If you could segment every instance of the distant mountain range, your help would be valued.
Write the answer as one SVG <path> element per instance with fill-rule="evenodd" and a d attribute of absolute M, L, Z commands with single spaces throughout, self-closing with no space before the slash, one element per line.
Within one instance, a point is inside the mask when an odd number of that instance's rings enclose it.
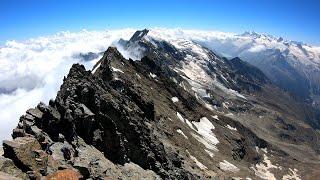
<path fill-rule="evenodd" d="M 300 42 L 286 40 L 281 37 L 277 38 L 273 36 L 254 32 L 246 32 L 242 34 L 236 34 L 216 32 L 197 31 L 177 30 L 171 30 L 159 29 L 155 32 L 165 32 L 166 36 L 171 37 L 186 38 L 196 42 L 212 50 L 222 56 L 229 58 L 239 57 L 262 70 L 272 82 L 301 99 L 319 108 L 320 101 L 320 47 L 313 46 Z"/>

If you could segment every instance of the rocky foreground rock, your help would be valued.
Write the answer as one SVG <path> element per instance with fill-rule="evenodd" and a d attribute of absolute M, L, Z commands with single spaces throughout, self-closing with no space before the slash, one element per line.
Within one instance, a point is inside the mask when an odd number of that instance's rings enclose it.
<path fill-rule="evenodd" d="M 40 103 L 34 108 L 27 110 L 26 114 L 21 116 L 18 126 L 13 130 L 12 139 L 3 142 L 4 155 L 0 157 L 0 179 L 139 179 L 229 179 L 250 178 L 254 179 L 293 178 L 307 177 L 311 179 L 320 172 L 316 160 L 312 162 L 305 158 L 296 159 L 302 151 L 295 150 L 298 145 L 293 147 L 293 151 L 286 151 L 283 144 L 279 144 L 275 138 L 267 141 L 262 138 L 270 134 L 257 134 L 254 124 L 247 121 L 237 120 L 232 113 L 251 112 L 246 118 L 258 112 L 249 96 L 245 98 L 241 96 L 233 99 L 234 104 L 242 104 L 233 107 L 218 100 L 209 105 L 191 91 L 191 86 L 188 80 L 174 69 L 164 63 L 159 63 L 159 57 L 156 53 L 147 55 L 139 61 L 126 60 L 115 47 L 110 47 L 104 54 L 102 58 L 94 67 L 92 71 L 87 71 L 81 64 L 74 64 L 65 78 L 55 100 L 51 100 L 48 104 Z M 231 61 L 230 78 L 234 77 L 239 89 L 248 93 L 256 93 L 262 91 L 264 85 L 269 83 L 263 74 L 255 70 L 251 73 L 250 67 L 237 58 Z M 288 132 L 301 130 L 279 118 L 277 123 Z M 230 112 L 224 112 L 212 107 L 219 104 Z M 239 118 L 244 118 L 243 114 L 239 114 Z M 291 138 L 288 134 L 282 138 Z M 316 138 L 317 134 L 309 137 Z M 258 111 L 263 114 L 262 108 Z M 299 144 L 302 148 L 307 146 Z M 171 63 L 176 62 L 173 58 Z"/>

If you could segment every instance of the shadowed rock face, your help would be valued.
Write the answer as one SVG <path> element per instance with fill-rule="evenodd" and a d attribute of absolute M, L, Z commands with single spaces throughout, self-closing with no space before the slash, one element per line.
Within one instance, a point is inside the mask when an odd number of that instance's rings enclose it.
<path fill-rule="evenodd" d="M 291 172 L 288 168 L 297 168 L 302 177 L 306 177 L 304 172 L 318 172 L 317 159 L 314 151 L 319 147 L 316 141 L 318 136 L 314 131 L 301 121 L 294 120 L 295 115 L 289 115 L 286 103 L 291 102 L 296 105 L 294 101 L 277 102 L 273 99 L 283 100 L 285 94 L 274 87 L 262 72 L 238 59 L 229 60 L 216 58 L 214 62 L 206 64 L 208 73 L 222 73 L 220 78 L 226 76 L 225 85 L 237 89 L 247 97 L 232 97 L 226 92 L 222 92 L 208 87 L 206 91 L 214 96 L 200 97 L 193 91 L 194 85 L 176 68 L 182 66 L 183 54 L 175 53 L 176 49 L 167 42 L 160 42 L 158 50 L 142 40 L 148 30 L 135 33 L 129 42 L 122 42 L 127 48 L 135 43 L 148 47 L 148 54 L 139 61 L 127 60 L 113 47 L 108 48 L 99 62 L 94 66 L 93 71 L 86 71 L 83 65 L 73 64 L 67 77 L 65 77 L 55 100 L 51 100 L 48 105 L 40 103 L 34 108 L 27 110 L 25 115 L 21 116 L 18 126 L 12 131 L 13 140 L 3 141 L 4 157 L 0 157 L 0 176 L 27 179 L 47 178 L 49 179 L 69 177 L 73 179 L 116 179 L 207 179 L 239 177 L 243 178 L 250 177 L 255 180 L 259 165 L 265 163 L 265 157 L 269 157 L 272 163 L 283 167 L 270 172 L 279 178 Z M 308 157 L 297 158 L 304 152 Z M 210 57 L 215 58 L 214 53 L 210 52 Z M 217 106 L 211 109 L 207 104 Z M 271 94 L 268 88 L 276 92 Z M 165 54 L 170 54 L 167 60 Z M 308 147 L 305 151 L 300 148 Z M 310 142 L 315 142 L 311 147 Z"/>
<path fill-rule="evenodd" d="M 53 176 L 62 177 L 61 172 L 56 172 L 59 169 L 77 169 L 84 178 L 107 176 L 99 163 L 106 163 L 100 161 L 106 161 L 110 164 L 124 165 L 131 162 L 136 164 L 143 168 L 152 170 L 164 178 L 191 178 L 191 174 L 181 168 L 181 161 L 178 154 L 172 151 L 170 156 L 164 149 L 163 145 L 153 133 L 148 124 L 155 121 L 155 111 L 152 99 L 140 93 L 124 82 L 112 81 L 113 73 L 110 65 L 110 61 L 126 61 L 115 48 L 110 48 L 105 53 L 100 67 L 95 76 L 89 71 L 85 70 L 84 66 L 77 64 L 73 65 L 68 75 L 64 80 L 55 100 L 50 101 L 48 106 L 41 103 L 35 108 L 28 110 L 26 114 L 20 118 L 19 126 L 13 132 L 14 141 L 4 141 L 4 156 L 13 160 L 19 169 L 25 172 L 30 172 L 29 177 L 36 177 L 45 176 L 54 172 Z M 155 174 L 150 173 L 150 177 L 158 178 Z M 93 159 L 100 156 L 101 159 Z"/>

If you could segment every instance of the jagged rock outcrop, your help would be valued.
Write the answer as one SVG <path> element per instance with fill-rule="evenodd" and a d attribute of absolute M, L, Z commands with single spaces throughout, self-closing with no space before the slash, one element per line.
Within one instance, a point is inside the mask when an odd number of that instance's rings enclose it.
<path fill-rule="evenodd" d="M 48 176 L 59 169 L 75 169 L 80 172 L 83 178 L 103 178 L 112 163 L 123 165 L 132 162 L 143 168 L 152 170 L 164 178 L 191 178 L 191 174 L 181 168 L 181 161 L 178 155 L 170 156 L 164 149 L 163 145 L 148 126 L 150 122 L 156 121 L 153 101 L 146 96 L 141 95 L 137 90 L 130 87 L 119 81 L 110 81 L 113 77 L 110 62 L 123 58 L 115 48 L 109 48 L 101 62 L 100 68 L 96 73 L 101 79 L 96 77 L 82 66 L 77 64 L 73 65 L 60 90 L 55 100 L 50 101 L 48 106 L 41 102 L 36 108 L 28 110 L 26 115 L 22 116 L 18 126 L 13 132 L 14 141 L 4 141 L 4 156 L 13 160 L 18 167 L 25 172 L 28 172 L 30 177 Z M 158 178 L 152 173 L 146 173 L 150 177 Z"/>

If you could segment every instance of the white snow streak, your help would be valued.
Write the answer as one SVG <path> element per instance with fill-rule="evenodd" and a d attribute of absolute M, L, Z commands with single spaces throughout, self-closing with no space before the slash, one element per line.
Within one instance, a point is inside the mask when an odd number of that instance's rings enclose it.
<path fill-rule="evenodd" d="M 157 76 L 154 74 L 150 72 L 149 74 L 152 78 L 156 78 Z"/>
<path fill-rule="evenodd" d="M 173 103 L 175 103 L 179 101 L 180 100 L 176 97 L 172 97 L 171 99 Z"/>
<path fill-rule="evenodd" d="M 114 67 L 112 67 L 112 71 L 115 72 L 125 73 L 120 69 L 118 69 Z"/>
<path fill-rule="evenodd" d="M 231 130 L 236 131 L 238 130 L 234 127 L 231 127 L 228 123 L 226 127 Z"/>
<path fill-rule="evenodd" d="M 217 120 L 219 120 L 218 115 L 214 115 L 212 116 L 211 117 Z"/>
<path fill-rule="evenodd" d="M 301 180 L 299 173 L 298 175 L 298 170 L 297 169 L 293 169 L 293 170 L 290 168 L 289 167 L 290 173 L 288 174 L 283 176 L 282 179 L 283 180 Z"/>
<path fill-rule="evenodd" d="M 196 164 L 199 168 L 203 170 L 208 169 L 207 167 L 200 162 L 193 156 L 190 154 L 188 150 L 186 150 L 186 151 L 190 157 Z"/>
<path fill-rule="evenodd" d="M 188 139 L 188 137 L 183 133 L 184 132 L 180 129 L 175 130 L 185 138 Z"/>
<path fill-rule="evenodd" d="M 224 161 L 219 163 L 220 169 L 224 170 L 225 171 L 229 171 L 234 173 L 235 172 L 239 171 L 239 168 L 229 162 L 225 160 Z"/>

